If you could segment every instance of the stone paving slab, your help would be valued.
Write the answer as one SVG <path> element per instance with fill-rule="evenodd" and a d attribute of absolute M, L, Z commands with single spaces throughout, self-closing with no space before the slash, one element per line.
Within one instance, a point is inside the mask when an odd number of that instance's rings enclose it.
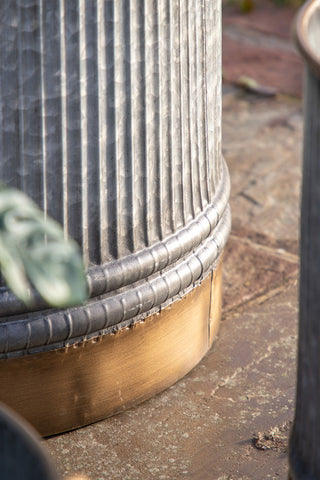
<path fill-rule="evenodd" d="M 202 390 L 211 397 L 211 411 L 219 420 L 215 426 L 211 426 L 202 440 L 198 439 L 190 468 L 190 479 L 256 479 L 277 478 L 285 480 L 287 476 L 287 463 L 286 459 L 287 439 L 285 435 L 279 443 L 275 441 L 262 450 L 255 448 L 252 442 L 255 435 L 259 432 L 269 432 L 284 425 L 289 427 L 294 413 L 296 325 L 297 316 L 296 285 L 293 281 L 293 285 L 279 295 L 245 310 L 236 318 L 223 322 L 218 342 L 215 347 L 204 360 L 199 368 L 213 370 L 222 368 L 224 376 L 215 382 L 204 381 L 201 385 Z M 192 372 L 191 377 L 197 373 Z"/>
<path fill-rule="evenodd" d="M 239 8 L 231 2 L 225 2 L 223 13 L 223 69 L 225 81 L 237 84 L 241 76 L 247 76 L 264 86 L 273 87 L 276 92 L 300 97 L 302 93 L 302 62 L 293 45 L 292 36 L 292 31 L 297 8 L 276 6 L 274 0 L 254 0 L 255 8 L 249 13 L 239 13 Z"/>
<path fill-rule="evenodd" d="M 248 241 L 231 233 L 224 255 L 225 260 L 224 265 L 224 284 L 223 307 L 224 313 L 234 311 L 241 306 L 259 297 L 270 295 L 276 290 L 289 283 L 298 273 L 298 257 L 295 255 L 286 255 L 283 250 L 274 250 L 270 248 L 262 248 L 259 244 Z"/>
<path fill-rule="evenodd" d="M 233 221 L 233 232 L 237 235 L 271 247 L 284 250 L 294 254 L 298 254 L 298 239 L 300 212 L 300 196 L 302 147 L 302 106 L 300 101 L 285 101 L 281 99 L 267 99 L 254 95 L 249 95 L 239 90 L 229 90 L 223 98 L 223 152 L 230 170 L 231 182 L 231 205 Z"/>

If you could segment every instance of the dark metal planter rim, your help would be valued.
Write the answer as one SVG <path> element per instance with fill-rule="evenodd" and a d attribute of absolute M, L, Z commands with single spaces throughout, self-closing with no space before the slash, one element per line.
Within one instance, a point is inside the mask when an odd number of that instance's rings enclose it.
<path fill-rule="evenodd" d="M 294 35 L 295 41 L 300 52 L 302 56 L 309 66 L 313 71 L 316 75 L 320 77 L 320 46 L 319 49 L 319 55 L 317 55 L 311 45 L 310 40 L 310 20 L 318 9 L 320 11 L 320 0 L 309 0 L 300 8 L 295 21 L 294 31 Z M 320 39 L 320 29 L 319 31 L 319 41 Z"/>

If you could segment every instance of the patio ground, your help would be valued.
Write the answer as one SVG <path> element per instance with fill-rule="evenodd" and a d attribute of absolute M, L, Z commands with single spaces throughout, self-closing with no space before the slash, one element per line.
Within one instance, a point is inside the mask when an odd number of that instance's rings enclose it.
<path fill-rule="evenodd" d="M 232 184 L 231 203 L 233 226 L 224 257 L 224 296 L 223 319 L 218 338 L 213 347 L 199 365 L 183 379 L 169 389 L 134 409 L 90 426 L 45 440 L 62 475 L 81 472 L 93 480 L 174 480 L 178 479 L 207 480 L 258 480 L 287 478 L 287 439 L 294 412 L 296 363 L 299 203 L 301 172 L 302 116 L 301 95 L 301 63 L 292 46 L 289 33 L 294 11 L 289 8 L 281 9 L 272 2 L 257 2 L 256 10 L 246 16 L 240 15 L 236 7 L 227 5 L 224 12 L 224 37 L 223 152 L 230 170 Z M 252 77 L 265 87 L 253 93 L 246 90 L 248 85 L 238 80 L 243 75 Z M 235 40 L 239 53 L 231 62 L 229 53 Z M 268 97 L 270 86 L 277 95 Z M 290 89 L 283 78 L 290 79 Z"/>

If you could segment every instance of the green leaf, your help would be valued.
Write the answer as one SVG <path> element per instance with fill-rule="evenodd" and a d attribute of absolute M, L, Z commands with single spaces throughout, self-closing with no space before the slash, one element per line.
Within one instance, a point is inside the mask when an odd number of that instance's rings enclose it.
<path fill-rule="evenodd" d="M 51 219 L 45 219 L 43 212 L 24 194 L 18 190 L 4 187 L 0 189 L 0 267 L 9 287 L 21 300 L 30 305 L 32 301 L 32 288 L 33 286 L 48 304 L 57 307 L 66 307 L 82 303 L 87 299 L 88 291 L 86 276 L 79 247 L 73 240 L 66 240 L 62 229 L 59 224 Z"/>

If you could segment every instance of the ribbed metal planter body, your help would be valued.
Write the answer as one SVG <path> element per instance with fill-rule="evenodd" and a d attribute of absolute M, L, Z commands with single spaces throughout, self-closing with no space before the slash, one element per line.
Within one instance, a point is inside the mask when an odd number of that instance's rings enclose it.
<path fill-rule="evenodd" d="M 221 153 L 221 1 L 112 1 L 4 0 L 0 6 L 0 102 L 1 106 L 0 177 L 7 184 L 20 188 L 32 197 L 45 212 L 63 224 L 66 233 L 79 241 L 87 267 L 92 299 L 87 305 L 65 311 L 46 311 L 40 300 L 37 312 L 28 312 L 3 286 L 1 293 L 0 356 L 7 357 L 46 350 L 73 343 L 122 327 L 162 308 L 193 288 L 215 267 L 229 232 L 230 217 L 227 204 L 229 192 L 228 174 Z"/>
<path fill-rule="evenodd" d="M 316 479 L 320 478 L 320 452 L 319 448 L 320 436 L 320 285 L 320 165 L 320 57 L 319 53 L 320 35 L 320 0 L 307 2 L 299 14 L 296 27 L 297 43 L 306 63 L 305 69 L 304 102 L 304 140 L 303 181 L 301 211 L 301 232 L 300 307 L 297 393 L 295 418 L 291 437 L 289 457 L 290 469 L 289 477 L 293 480 Z"/>

